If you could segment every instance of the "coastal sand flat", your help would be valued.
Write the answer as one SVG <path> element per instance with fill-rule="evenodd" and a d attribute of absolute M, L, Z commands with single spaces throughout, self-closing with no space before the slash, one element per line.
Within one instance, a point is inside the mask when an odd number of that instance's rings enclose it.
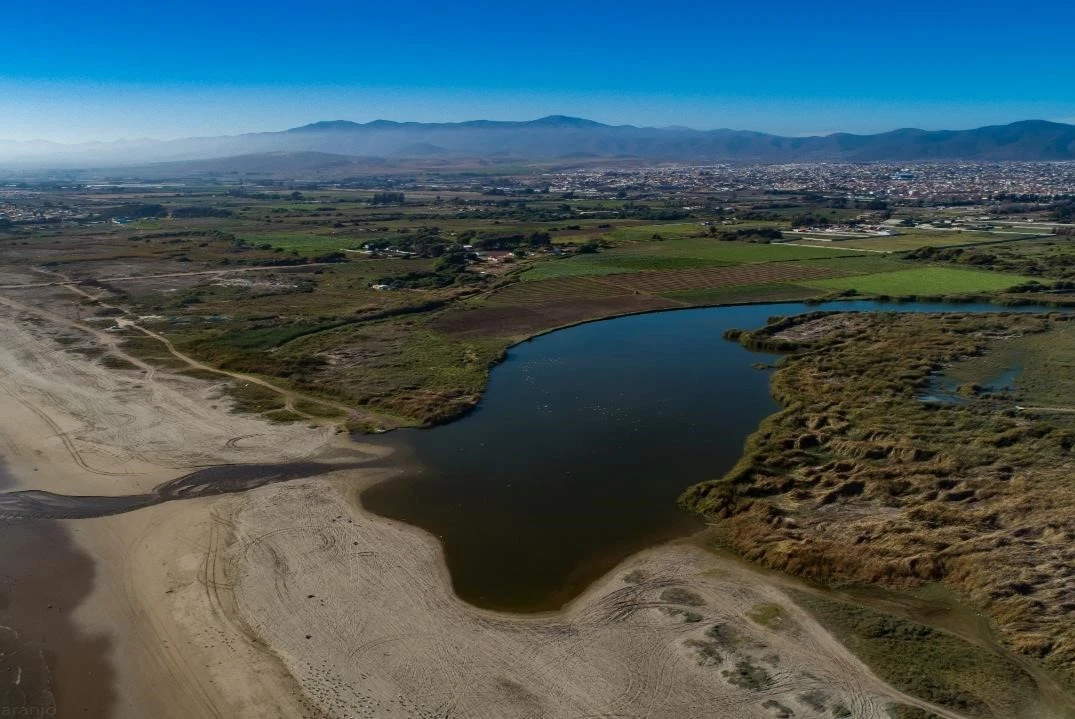
<path fill-rule="evenodd" d="M 60 654 L 54 679 L 60 706 L 79 716 L 160 717 L 568 717 L 601 716 L 735 717 L 826 716 L 841 702 L 857 717 L 882 717 L 884 704 L 905 698 L 881 682 L 762 576 L 686 544 L 659 547 L 632 557 L 561 612 L 531 617 L 478 611 L 454 597 L 437 540 L 418 529 L 367 514 L 354 502 L 357 489 L 391 472 L 373 468 L 342 470 L 326 477 L 264 487 L 246 493 L 175 501 L 116 516 L 51 522 L 71 539 L 72 551 L 93 568 L 83 593 L 23 598 L 43 614 L 20 616 L 57 635 L 62 623 L 44 612 L 62 610 L 76 627 L 53 647 L 92 646 L 99 652 L 82 663 Z M 0 307 L 0 444 L 15 490 L 33 488 L 68 494 L 124 495 L 145 492 L 198 466 L 357 454 L 322 428 L 272 424 L 228 413 L 209 383 L 160 373 L 109 370 L 62 349 L 53 338 L 62 328 L 47 316 L 8 304 Z M 759 625 L 746 616 L 763 604 L 783 607 L 785 617 L 776 628 Z M 3 590 L 18 593 L 18 580 Z"/>
<path fill-rule="evenodd" d="M 60 558 L 52 546 L 34 547 L 42 573 L 52 564 L 91 563 L 92 588 L 76 597 L 62 576 L 46 584 L 40 597 L 18 596 L 22 577 L 5 572 L 3 590 L 34 604 L 43 616 L 20 615 L 22 634 L 41 633 L 55 656 L 49 669 L 61 716 L 271 716 L 284 711 L 301 712 L 300 705 L 288 706 L 298 692 L 271 653 L 248 641 L 227 657 L 239 670 L 229 671 L 213 647 L 187 629 L 196 624 L 207 632 L 223 621 L 207 603 L 191 617 L 186 609 L 168 601 L 171 582 L 204 587 L 200 562 L 190 560 L 189 547 L 209 535 L 211 501 L 191 499 L 106 518 L 49 523 L 65 548 Z M 296 460 L 321 449 L 332 436 L 331 430 L 276 425 L 228 413 L 213 384 L 156 372 L 109 370 L 64 349 L 55 339 L 72 328 L 31 306 L 0 303 L 0 453 L 15 484 L 4 489 L 37 489 L 69 495 L 134 495 L 205 465 Z M 79 629 L 61 632 L 59 619 L 47 613 L 68 610 Z M 103 640 L 108 649 L 84 657 L 81 652 L 95 640 Z M 6 540 L 23 530 L 18 520 L 3 527 Z M 264 714 L 265 696 L 271 699 L 272 710 Z"/>
<path fill-rule="evenodd" d="M 277 651 L 317 708 L 334 717 L 727 717 L 824 716 L 841 703 L 856 717 L 887 717 L 884 707 L 896 699 L 915 702 L 888 688 L 764 577 L 689 544 L 665 545 L 636 555 L 598 582 L 563 611 L 531 616 L 486 612 L 467 605 L 452 594 L 438 542 L 406 525 L 370 515 L 354 505 L 355 483 L 338 478 L 269 487 L 233 499 L 236 541 L 222 552 L 231 570 L 236 603 L 254 632 Z M 786 611 L 775 629 L 749 620 L 750 613 L 774 604 Z M 758 681 L 741 680 L 737 669 L 752 666 Z"/>

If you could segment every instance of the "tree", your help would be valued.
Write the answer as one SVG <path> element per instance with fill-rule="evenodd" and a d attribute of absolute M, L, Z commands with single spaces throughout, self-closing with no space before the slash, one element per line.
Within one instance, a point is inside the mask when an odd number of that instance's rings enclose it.
<path fill-rule="evenodd" d="M 435 262 L 433 266 L 434 272 L 439 273 L 456 273 L 464 271 L 467 265 L 466 252 L 458 247 L 453 247 L 440 256 Z"/>
<path fill-rule="evenodd" d="M 792 218 L 790 224 L 791 228 L 804 227 L 825 227 L 831 224 L 829 218 L 821 215 L 815 215 L 811 213 L 799 215 Z"/>
<path fill-rule="evenodd" d="M 1070 223 L 1075 221 L 1075 201 L 1066 201 L 1068 202 L 1059 203 L 1053 206 L 1053 219 L 1058 222 Z"/>
<path fill-rule="evenodd" d="M 530 234 L 527 239 L 527 242 L 530 247 L 546 247 L 551 245 L 551 235 L 547 232 L 535 231 Z"/>
<path fill-rule="evenodd" d="M 374 194 L 371 199 L 371 204 L 375 205 L 405 204 L 405 195 L 401 192 L 385 192 L 379 192 Z"/>

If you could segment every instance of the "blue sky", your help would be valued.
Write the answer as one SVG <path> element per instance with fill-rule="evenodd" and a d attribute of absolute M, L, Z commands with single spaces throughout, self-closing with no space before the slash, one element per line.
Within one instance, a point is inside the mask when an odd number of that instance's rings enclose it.
<path fill-rule="evenodd" d="M 880 131 L 897 127 L 960 128 L 1032 118 L 1075 121 L 1075 53 L 1071 49 L 1075 2 L 1031 0 L 1018 4 L 987 0 L 947 0 L 891 2 L 707 2 L 676 0 L 645 3 L 547 0 L 452 3 L 406 0 L 372 3 L 336 0 L 241 3 L 220 0 L 52 1 L 7 3 L 0 55 L 0 138 L 72 141 L 142 136 L 161 138 L 280 129 L 322 119 L 452 121 L 470 119 L 530 119 L 549 114 L 571 114 L 611 123 L 743 128 L 788 134 Z"/>

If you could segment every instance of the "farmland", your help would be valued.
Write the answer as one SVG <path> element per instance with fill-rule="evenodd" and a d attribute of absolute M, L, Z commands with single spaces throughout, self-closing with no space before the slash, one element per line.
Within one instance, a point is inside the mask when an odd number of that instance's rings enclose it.
<path fill-rule="evenodd" d="M 520 276 L 525 282 L 564 276 L 611 274 L 651 270 L 673 270 L 720 265 L 775 262 L 860 256 L 857 252 L 793 246 L 736 242 L 720 242 L 704 237 L 692 237 L 683 239 L 663 240 L 644 240 L 625 242 L 599 254 L 585 254 L 537 262 Z"/>
<path fill-rule="evenodd" d="M 791 234 L 788 238 L 806 245 L 830 245 L 835 249 L 859 249 L 868 251 L 892 253 L 912 251 L 924 247 L 944 247 L 986 245 L 1011 242 L 1033 238 L 1039 235 L 1032 233 L 1003 230 L 995 232 L 971 231 L 930 230 L 913 229 L 900 231 L 894 235 L 836 237 L 823 234 Z"/>
<path fill-rule="evenodd" d="M 556 327 L 622 314 L 711 304 L 816 299 L 840 295 L 936 296 L 998 292 L 1042 274 L 1034 262 L 1050 271 L 1061 266 L 1057 249 L 1034 241 L 988 246 L 996 267 L 956 267 L 965 256 L 868 252 L 886 242 L 945 253 L 952 239 L 983 240 L 1006 237 L 985 232 L 901 230 L 898 237 L 810 244 L 787 230 L 798 216 L 843 223 L 872 216 L 849 208 L 820 207 L 811 199 L 774 203 L 750 196 L 713 198 L 667 196 L 645 199 L 581 198 L 534 189 L 510 173 L 500 179 L 518 190 L 488 190 L 487 174 L 454 178 L 455 188 L 378 195 L 379 187 L 273 186 L 251 191 L 204 182 L 173 191 L 102 189 L 33 193 L 27 201 L 82 208 L 94 220 L 13 228 L 0 236 L 0 253 L 26 284 L 57 279 L 85 283 L 81 294 L 60 287 L 49 291 L 86 309 L 117 308 L 191 357 L 227 372 L 243 372 L 315 400 L 342 401 L 366 417 L 356 427 L 389 427 L 443 421 L 475 404 L 491 366 L 513 342 Z M 156 361 L 165 360 L 130 332 L 118 335 Z M 1032 260 L 1014 260 L 1015 247 L 1035 249 Z"/>
<path fill-rule="evenodd" d="M 1001 291 L 1034 279 L 1024 276 L 942 267 L 923 267 L 867 275 L 809 281 L 809 285 L 822 289 L 834 291 L 854 290 L 862 294 L 901 296 L 938 296 Z"/>

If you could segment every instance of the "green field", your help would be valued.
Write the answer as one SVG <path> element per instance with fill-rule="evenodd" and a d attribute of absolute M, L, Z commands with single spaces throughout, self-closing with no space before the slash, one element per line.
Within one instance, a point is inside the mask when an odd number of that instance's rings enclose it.
<path fill-rule="evenodd" d="M 811 265 L 829 267 L 853 274 L 863 275 L 897 271 L 921 266 L 905 260 L 897 256 L 875 253 L 863 253 L 852 256 L 844 255 L 837 253 L 830 253 L 824 257 L 809 261 Z"/>
<path fill-rule="evenodd" d="M 654 235 L 658 235 L 663 239 L 679 239 L 692 237 L 702 233 L 707 229 L 696 222 L 649 225 L 617 228 L 609 233 L 610 238 L 619 241 L 639 241 L 652 239 Z"/>
<path fill-rule="evenodd" d="M 523 280 L 538 280 L 556 277 L 611 274 L 642 271 L 685 269 L 699 267 L 767 262 L 862 257 L 864 253 L 787 245 L 721 241 L 708 238 L 691 238 L 658 242 L 640 242 L 594 254 L 586 254 L 540 261 L 522 275 Z"/>
<path fill-rule="evenodd" d="M 836 291 L 854 290 L 860 293 L 897 296 L 958 294 L 1001 291 L 1022 283 L 1029 282 L 1032 278 L 1016 275 L 942 267 L 925 267 L 865 275 L 812 281 L 804 283 L 812 287 Z"/>
<path fill-rule="evenodd" d="M 362 243 L 353 237 L 337 236 L 329 236 L 310 233 L 296 232 L 281 233 L 249 235 L 242 235 L 244 240 L 248 243 L 256 246 L 264 244 L 287 251 L 293 250 L 305 255 L 320 254 L 338 251 L 344 248 L 353 248 Z"/>

